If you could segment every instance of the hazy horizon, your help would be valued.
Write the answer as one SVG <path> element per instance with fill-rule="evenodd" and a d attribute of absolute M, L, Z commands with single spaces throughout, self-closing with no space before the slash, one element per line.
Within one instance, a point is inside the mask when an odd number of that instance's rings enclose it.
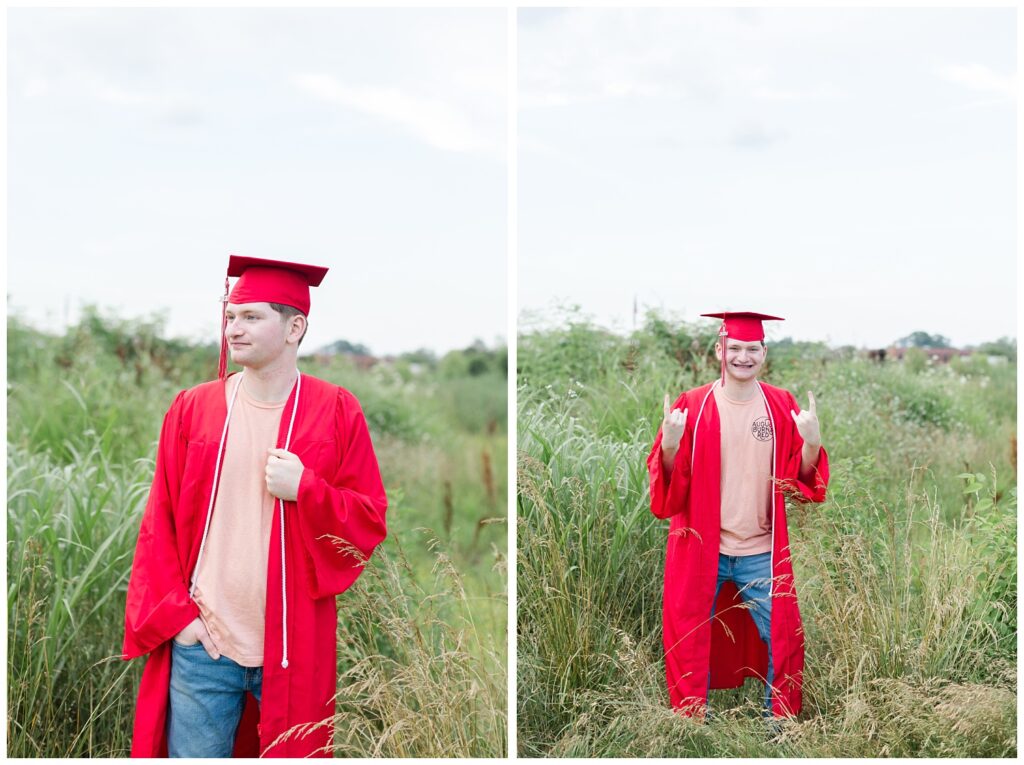
<path fill-rule="evenodd" d="M 391 352 L 379 352 L 367 343 L 355 337 L 340 336 L 312 346 L 305 340 L 299 353 L 300 357 L 313 353 L 340 341 L 348 342 L 352 345 L 366 347 L 371 355 L 380 358 L 400 356 L 421 351 L 427 351 L 440 358 L 449 352 L 464 350 L 477 342 L 482 342 L 488 350 L 495 350 L 508 345 L 504 337 L 484 338 L 475 338 L 463 346 L 443 349 L 427 346 L 403 349 Z M 220 338 L 215 336 L 206 337 L 205 333 L 193 334 L 176 334 L 168 330 L 166 318 L 171 309 L 144 314 L 129 316 L 94 305 L 101 317 L 116 321 L 123 321 L 131 323 L 159 321 L 164 327 L 159 336 L 165 340 L 181 341 L 196 346 L 207 345 L 216 346 Z M 57 337 L 63 336 L 68 330 L 78 325 L 76 321 L 57 330 L 41 326 L 30 317 L 26 317 L 18 310 L 8 306 L 7 317 L 16 320 L 33 330 Z M 77 319 L 81 320 L 85 316 L 84 307 Z"/>
<path fill-rule="evenodd" d="M 621 322 L 604 323 L 597 317 L 582 310 L 558 309 L 539 310 L 524 309 L 520 314 L 517 324 L 520 335 L 538 331 L 549 331 L 569 320 L 582 321 L 594 327 L 624 337 L 635 331 L 642 331 L 646 315 L 644 311 L 638 311 L 636 326 L 624 327 Z M 765 342 L 769 345 L 787 340 L 797 343 L 820 343 L 832 349 L 852 347 L 862 350 L 872 350 L 895 347 L 897 342 L 917 332 L 924 332 L 932 336 L 944 336 L 950 340 L 950 347 L 957 349 L 975 348 L 990 342 L 996 342 L 1007 338 L 1016 342 L 1017 334 L 1002 335 L 967 344 L 958 344 L 943 333 L 929 330 L 924 327 L 912 329 L 901 335 L 893 337 L 889 342 L 878 345 L 860 345 L 830 342 L 823 338 L 794 337 L 786 332 L 785 322 L 765 322 Z M 669 322 L 683 322 L 689 325 L 706 322 L 705 327 L 711 330 L 718 330 L 718 320 L 702 318 L 695 320 L 657 309 L 650 310 Z"/>

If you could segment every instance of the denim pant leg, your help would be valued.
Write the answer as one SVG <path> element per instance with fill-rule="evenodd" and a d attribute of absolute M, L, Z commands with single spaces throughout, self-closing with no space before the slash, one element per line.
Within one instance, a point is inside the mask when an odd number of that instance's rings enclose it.
<path fill-rule="evenodd" d="M 245 687 L 255 681 L 253 670 L 241 666 L 224 656 L 214 661 L 200 643 L 185 647 L 172 640 L 172 663 L 167 728 L 169 757 L 203 757 L 218 758 L 231 756 L 238 726 L 244 707 L 246 691 L 255 689 Z M 254 668 L 259 673 L 261 690 L 261 668 Z"/>
<path fill-rule="evenodd" d="M 257 702 L 261 704 L 262 679 L 263 667 L 257 667 L 255 668 L 247 668 L 245 686 L 246 690 L 253 694 Z"/>
<path fill-rule="evenodd" d="M 734 578 L 743 601 L 751 604 L 750 612 L 760 636 L 767 646 L 768 666 L 765 687 L 765 708 L 767 714 L 771 715 L 771 685 L 774 679 L 774 671 L 772 659 L 771 634 L 771 552 L 761 554 L 737 557 L 734 569 Z"/>

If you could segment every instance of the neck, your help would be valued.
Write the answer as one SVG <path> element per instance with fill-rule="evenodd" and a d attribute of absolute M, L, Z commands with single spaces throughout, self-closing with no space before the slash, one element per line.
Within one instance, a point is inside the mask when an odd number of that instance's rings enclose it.
<path fill-rule="evenodd" d="M 250 367 L 245 367 L 244 383 L 246 393 L 255 400 L 262 402 L 277 402 L 286 400 L 290 394 L 297 376 L 297 370 L 294 358 L 283 363 L 257 369 Z"/>
<path fill-rule="evenodd" d="M 731 399 L 739 401 L 744 401 L 753 398 L 757 393 L 757 383 L 756 378 L 746 381 L 739 381 L 731 379 L 727 374 L 723 388 L 723 392 Z"/>

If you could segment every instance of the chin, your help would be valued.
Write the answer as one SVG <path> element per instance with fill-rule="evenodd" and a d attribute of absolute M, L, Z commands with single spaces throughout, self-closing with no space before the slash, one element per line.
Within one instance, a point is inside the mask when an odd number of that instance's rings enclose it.
<path fill-rule="evenodd" d="M 730 368 L 728 376 L 738 382 L 747 382 L 755 379 L 759 370 L 755 369 L 745 370 L 738 370 Z"/>
<path fill-rule="evenodd" d="M 251 357 L 244 353 L 231 353 L 231 361 L 240 366 L 247 367 L 251 365 L 252 361 Z"/>

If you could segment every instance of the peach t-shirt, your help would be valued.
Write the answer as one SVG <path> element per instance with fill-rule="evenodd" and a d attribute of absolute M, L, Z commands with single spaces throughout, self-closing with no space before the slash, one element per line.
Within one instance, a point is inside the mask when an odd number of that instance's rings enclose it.
<path fill-rule="evenodd" d="M 269 449 L 276 446 L 281 416 L 286 402 L 262 402 L 252 399 L 241 386 L 231 415 L 220 481 L 205 549 L 198 573 L 195 600 L 212 639 L 221 653 L 243 666 L 254 667 L 263 665 L 265 598 L 267 575 L 267 559 L 275 500 L 266 488 L 265 471 Z M 228 399 L 233 391 L 232 379 L 225 389 Z"/>
<path fill-rule="evenodd" d="M 730 555 L 752 555 L 771 551 L 772 542 L 771 525 L 771 463 L 773 451 L 773 433 L 763 398 L 759 393 L 747 401 L 737 401 L 729 398 L 720 387 L 716 386 L 714 394 L 721 421 L 721 520 L 720 553 Z"/>

